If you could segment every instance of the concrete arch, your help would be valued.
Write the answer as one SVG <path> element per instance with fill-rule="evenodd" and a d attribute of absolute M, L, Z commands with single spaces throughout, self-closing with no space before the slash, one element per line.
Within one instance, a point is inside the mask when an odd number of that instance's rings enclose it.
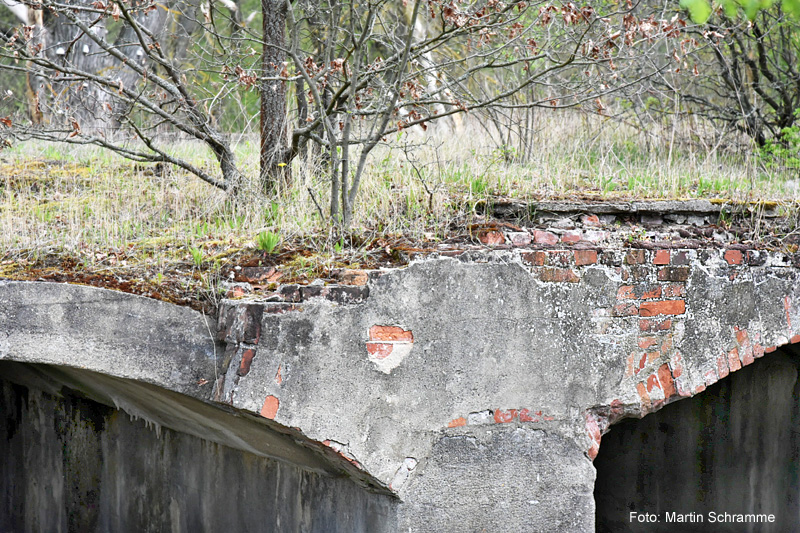
<path fill-rule="evenodd" d="M 302 498 L 306 518 L 338 498 L 335 493 L 348 494 L 355 506 L 338 523 L 332 515 L 321 521 L 341 530 L 381 530 L 370 521 L 378 517 L 380 524 L 392 524 L 393 497 L 366 472 L 361 471 L 330 447 L 305 437 L 300 428 L 286 427 L 258 415 L 212 401 L 226 351 L 214 338 L 216 323 L 196 311 L 132 295 L 95 288 L 62 284 L 18 282 L 0 282 L 0 378 L 7 388 L 13 386 L 45 399 L 38 403 L 49 405 L 45 418 L 64 411 L 68 397 L 92 403 L 88 412 L 121 412 L 153 429 L 150 433 L 167 432 L 195 442 L 213 443 L 225 451 L 226 461 L 256 461 L 271 472 L 281 471 L 297 483 L 271 487 L 283 496 L 310 483 L 315 496 Z M 25 401 L 0 411 L 10 417 L 20 413 Z M 1 526 L 13 529 L 36 530 L 37 526 L 15 524 Z M 4 491 L 13 490 L 11 478 L 5 478 Z M 238 479 L 243 487 L 253 485 L 252 480 Z M 336 504 L 340 509 L 350 509 L 346 500 Z M 251 493 L 247 505 L 259 505 Z M 290 520 L 278 510 L 273 516 Z M 52 439 L 40 443 L 44 446 L 53 445 Z M 36 422 L 34 411 L 26 420 Z M 127 436 L 134 430 L 122 428 Z M 20 424 L 9 420 L 8 427 Z M 239 489 L 229 487 L 232 495 Z M 185 468 L 192 468 L 190 459 Z"/>
<path fill-rule="evenodd" d="M 598 532 L 653 531 L 746 531 L 773 532 L 794 531 L 800 527 L 800 476 L 796 463 L 800 447 L 800 348 L 788 345 L 716 382 L 694 397 L 671 403 L 639 419 L 626 419 L 615 423 L 605 437 L 595 463 L 598 473 L 595 489 Z"/>
<path fill-rule="evenodd" d="M 431 532 L 454 527 L 539 531 L 592 531 L 594 527 L 594 458 L 609 424 L 624 417 L 639 417 L 676 400 L 699 393 L 718 380 L 783 345 L 800 340 L 800 286 L 794 256 L 744 249 L 553 249 L 456 252 L 457 258 L 435 258 L 416 262 L 408 268 L 370 274 L 359 287 L 280 287 L 270 302 L 226 301 L 220 314 L 219 335 L 231 357 L 220 400 L 246 410 L 261 412 L 284 425 L 301 427 L 316 440 L 329 442 L 397 493 L 405 501 L 399 510 L 401 528 Z"/>
<path fill-rule="evenodd" d="M 151 354 L 135 370 L 146 381 L 207 401 L 317 443 L 342 464 L 352 478 L 390 490 L 403 502 L 396 507 L 398 529 L 414 531 L 468 530 L 549 531 L 593 531 L 595 523 L 593 462 L 611 422 L 627 417 L 640 417 L 672 402 L 693 395 L 782 345 L 800 342 L 800 276 L 794 256 L 747 249 L 584 249 L 567 248 L 468 250 L 414 262 L 410 267 L 354 275 L 355 286 L 282 286 L 265 300 L 223 301 L 215 329 L 194 313 L 183 334 L 166 327 L 163 338 L 150 337 L 143 350 Z M 24 286 L 0 284 L 0 358 L 71 365 L 82 334 L 66 342 L 51 333 L 61 319 L 74 321 L 57 289 L 42 286 L 45 295 L 61 310 L 57 321 L 45 306 L 28 305 L 23 315 L 15 310 Z M 84 344 L 93 354 L 90 369 L 127 378 L 133 371 L 116 368 L 129 352 L 115 351 L 115 334 L 98 335 L 86 321 Z M 104 307 L 101 300 L 95 314 L 114 316 L 113 324 L 146 320 L 126 303 Z"/>

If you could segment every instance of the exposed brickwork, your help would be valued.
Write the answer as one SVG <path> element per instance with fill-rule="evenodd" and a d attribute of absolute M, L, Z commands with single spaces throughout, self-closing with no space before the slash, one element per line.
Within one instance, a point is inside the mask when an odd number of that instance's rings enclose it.
<path fill-rule="evenodd" d="M 487 231 L 478 233 L 478 238 L 481 243 L 489 245 L 499 245 L 505 243 L 505 239 L 504 235 L 500 232 L 495 230 Z"/>
<path fill-rule="evenodd" d="M 261 409 L 260 413 L 262 417 L 274 420 L 277 414 L 280 404 L 279 399 L 272 395 L 268 395 L 265 399 Z"/>
<path fill-rule="evenodd" d="M 519 409 L 500 409 L 488 410 L 481 412 L 472 413 L 466 417 L 462 416 L 451 420 L 446 426 L 448 428 L 460 427 L 470 425 L 499 424 L 504 424 L 517 422 L 522 423 L 534 423 L 551 422 L 555 420 L 554 416 L 546 415 L 540 410 L 535 411 L 525 408 Z"/>
<path fill-rule="evenodd" d="M 545 282 L 558 282 L 577 283 L 580 281 L 580 277 L 571 269 L 557 268 L 546 268 L 540 271 L 540 279 Z"/>
<path fill-rule="evenodd" d="M 553 245 L 558 244 L 559 240 L 558 236 L 551 232 L 545 231 L 535 230 L 533 233 L 533 241 L 538 244 L 544 244 Z"/>
<path fill-rule="evenodd" d="M 685 313 L 685 300 L 663 300 L 665 301 L 649 302 L 641 302 L 639 309 L 639 315 L 643 317 L 651 317 L 661 315 L 680 315 Z"/>
<path fill-rule="evenodd" d="M 241 377 L 245 376 L 249 373 L 252 362 L 256 354 L 256 349 L 247 349 L 243 351 L 242 356 L 239 367 L 237 370 L 237 375 Z"/>
<path fill-rule="evenodd" d="M 653 259 L 653 263 L 657 265 L 670 265 L 670 258 L 671 254 L 669 250 L 659 250 L 656 251 Z"/>
<path fill-rule="evenodd" d="M 737 250 L 728 250 L 724 252 L 723 257 L 728 264 L 733 265 L 738 265 L 742 264 L 743 259 L 743 255 L 741 251 Z"/>
<path fill-rule="evenodd" d="M 404 341 L 413 342 L 414 339 L 413 334 L 410 330 L 405 330 L 397 326 L 392 326 L 374 325 L 369 330 L 369 339 L 372 341 Z"/>

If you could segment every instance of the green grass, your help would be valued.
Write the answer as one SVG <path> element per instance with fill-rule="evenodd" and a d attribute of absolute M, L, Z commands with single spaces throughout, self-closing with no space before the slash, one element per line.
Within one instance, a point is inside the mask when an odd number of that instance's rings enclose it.
<path fill-rule="evenodd" d="M 494 146 L 473 121 L 453 131 L 427 135 L 413 131 L 393 136 L 389 143 L 376 149 L 365 174 L 355 210 L 353 229 L 442 239 L 453 225 L 463 224 L 478 204 L 493 196 L 539 199 L 561 197 L 618 198 L 667 198 L 722 197 L 737 200 L 797 200 L 797 176 L 765 168 L 750 149 L 707 148 L 696 142 L 696 124 L 681 125 L 676 143 L 654 125 L 650 135 L 600 117 L 580 116 L 573 112 L 541 114 L 530 160 L 520 161 L 518 153 L 528 153 L 514 146 Z M 264 196 L 257 183 L 258 143 L 246 136 L 235 147 L 241 169 L 249 180 L 236 201 L 176 168 L 165 174 L 155 173 L 152 166 L 133 163 L 98 148 L 35 143 L 26 143 L 0 153 L 0 252 L 11 253 L 37 249 L 67 249 L 88 257 L 106 250 L 138 249 L 145 260 L 160 264 L 177 259 L 203 264 L 204 242 L 274 250 L 278 243 L 255 244 L 254 236 L 278 235 L 283 244 L 308 235 L 322 236 L 329 253 L 344 246 L 326 218 L 330 187 L 322 163 L 298 160 L 293 163 L 294 185 L 272 196 Z M 195 143 L 179 142 L 171 150 L 210 170 L 215 166 L 210 151 Z M 402 144 L 416 145 L 403 153 Z M 324 209 L 322 217 L 314 200 Z"/>

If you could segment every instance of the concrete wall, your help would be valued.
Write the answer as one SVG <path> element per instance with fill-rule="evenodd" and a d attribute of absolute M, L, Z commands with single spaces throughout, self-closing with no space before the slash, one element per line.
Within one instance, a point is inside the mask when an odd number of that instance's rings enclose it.
<path fill-rule="evenodd" d="M 611 425 L 625 418 L 639 417 L 696 394 L 785 345 L 800 342 L 800 289 L 796 257 L 744 249 L 508 249 L 447 252 L 453 257 L 427 257 L 406 268 L 348 275 L 354 286 L 283 286 L 258 298 L 224 301 L 215 328 L 196 314 L 184 317 L 198 335 L 175 343 L 169 328 L 139 357 L 129 341 L 136 331 L 156 331 L 155 323 L 174 312 L 124 295 L 115 295 L 140 321 L 128 336 L 92 326 L 94 313 L 112 312 L 101 304 L 80 305 L 66 332 L 48 306 L 36 307 L 36 286 L 8 283 L 0 287 L 0 359 L 73 364 L 111 376 L 130 378 L 140 371 L 144 382 L 181 393 L 162 402 L 146 402 L 149 394 L 137 389 L 117 400 L 119 382 L 90 387 L 99 395 L 162 418 L 165 426 L 190 434 L 207 432 L 215 442 L 329 475 L 346 475 L 370 491 L 394 494 L 401 502 L 396 508 L 398 530 L 591 531 L 595 529 L 594 460 Z M 59 300 L 58 289 L 44 288 L 56 308 L 112 298 L 85 288 L 70 288 Z M 73 362 L 73 352 L 87 335 L 90 341 Z M 236 427 L 221 412 L 247 423 Z M 194 398 L 198 405 L 188 409 L 185 398 Z M 18 319 L 21 308 L 33 318 Z M 202 328 L 216 335 L 202 338 Z"/>
<path fill-rule="evenodd" d="M 229 301 L 221 309 L 218 338 L 226 343 L 227 365 L 217 399 L 289 426 L 301 427 L 309 438 L 330 444 L 398 494 L 404 502 L 399 511 L 402 530 L 438 531 L 452 523 L 474 529 L 528 531 L 592 531 L 595 525 L 594 470 L 592 462 L 610 425 L 626 417 L 641 417 L 679 399 L 687 398 L 787 343 L 800 341 L 800 286 L 794 257 L 740 249 L 624 250 L 574 249 L 510 250 L 460 252 L 457 258 L 429 258 L 404 269 L 364 275 L 365 286 L 348 288 L 358 299 L 344 299 L 340 287 L 281 287 L 268 302 Z"/>

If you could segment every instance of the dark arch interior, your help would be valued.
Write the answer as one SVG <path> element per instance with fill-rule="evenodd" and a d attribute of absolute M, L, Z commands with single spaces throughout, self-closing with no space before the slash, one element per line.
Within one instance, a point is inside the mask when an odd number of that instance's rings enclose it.
<path fill-rule="evenodd" d="M 800 447 L 800 355 L 794 348 L 779 350 L 732 374 L 691 399 L 681 400 L 643 418 L 623 420 L 603 436 L 599 454 L 595 460 L 597 479 L 595 487 L 597 532 L 657 531 L 684 532 L 700 531 L 771 532 L 800 531 L 800 473 L 797 466 Z M 774 522 L 768 522 L 770 514 L 774 516 Z"/>
<path fill-rule="evenodd" d="M 394 531 L 396 499 L 389 495 L 368 490 L 312 454 L 285 436 L 270 435 L 270 430 L 256 421 L 248 422 L 243 416 L 155 387 L 78 369 L 0 361 L 0 532 L 48 531 L 82 532 L 133 531 L 250 532 L 263 531 L 355 532 Z M 255 448 L 259 442 L 266 442 L 281 458 L 268 457 Z M 233 448 L 224 442 L 241 443 L 254 451 Z M 136 413 L 115 408 L 117 402 Z M 105 397 L 105 391 L 114 394 L 116 399 Z"/>

